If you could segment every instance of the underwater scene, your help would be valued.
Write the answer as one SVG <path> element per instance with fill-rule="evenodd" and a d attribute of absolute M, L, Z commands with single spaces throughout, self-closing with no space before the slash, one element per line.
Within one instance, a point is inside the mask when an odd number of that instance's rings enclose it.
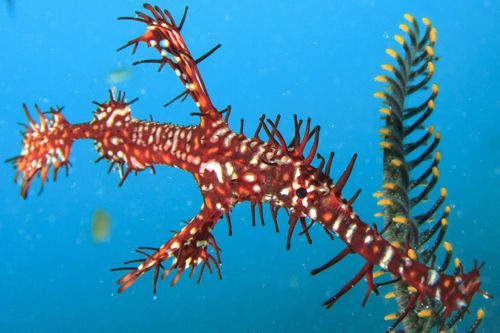
<path fill-rule="evenodd" d="M 499 3 L 495 1 L 255 1 L 159 0 L 143 7 L 143 1 L 36 1 L 6 0 L 0 3 L 0 33 L 2 37 L 0 144 L 1 149 L 0 244 L 0 332 L 443 332 L 498 332 L 500 325 L 500 244 L 498 201 L 500 197 L 500 70 Z"/>

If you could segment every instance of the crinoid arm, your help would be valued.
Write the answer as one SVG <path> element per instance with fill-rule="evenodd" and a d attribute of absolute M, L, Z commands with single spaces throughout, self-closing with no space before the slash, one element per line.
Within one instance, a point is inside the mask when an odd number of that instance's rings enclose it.
<path fill-rule="evenodd" d="M 174 286 L 182 274 L 185 270 L 190 269 L 189 278 L 193 275 L 196 268 L 200 267 L 197 283 L 199 283 L 206 267 L 211 274 L 213 272 L 212 263 L 220 279 L 221 275 L 219 266 L 221 262 L 219 253 L 219 249 L 212 234 L 212 230 L 216 222 L 221 216 L 220 211 L 210 209 L 203 207 L 196 217 L 194 218 L 168 241 L 159 248 L 143 247 L 139 247 L 136 252 L 146 257 L 144 258 L 127 261 L 123 264 L 130 264 L 141 263 L 136 267 L 124 267 L 111 269 L 111 271 L 121 271 L 128 270 L 132 271 L 118 280 L 119 287 L 118 292 L 120 293 L 129 287 L 142 275 L 150 270 L 154 270 L 153 285 L 153 291 L 156 292 L 156 285 L 159 276 L 162 280 L 173 271 L 177 271 L 170 285 Z M 173 259 L 169 268 L 165 269 L 163 263 L 173 257 Z M 209 253 L 211 247 L 214 254 Z M 149 254 L 145 251 L 154 251 Z"/>
<path fill-rule="evenodd" d="M 433 278 L 428 278 L 432 283 L 429 287 L 435 295 L 434 299 L 429 297 L 422 297 L 422 293 L 409 285 L 409 281 L 399 280 L 394 282 L 394 295 L 398 303 L 399 313 L 389 315 L 385 319 L 397 319 L 388 330 L 393 330 L 399 322 L 403 323 L 405 332 L 427 332 L 436 326 L 440 329 L 453 327 L 457 321 L 452 319 L 446 324 L 447 316 L 455 309 L 461 318 L 475 291 L 490 296 L 479 290 L 479 269 L 476 265 L 469 274 L 464 274 L 458 260 L 456 273 L 448 278 L 461 282 L 454 287 L 463 291 L 464 299 L 455 304 L 454 292 L 445 290 L 436 276 L 445 272 L 451 262 L 452 248 L 448 242 L 444 242 L 446 256 L 441 266 L 435 265 L 435 253 L 442 243 L 448 226 L 449 205 L 439 213 L 447 195 L 447 190 L 442 187 L 434 203 L 430 205 L 425 201 L 433 194 L 439 177 L 438 165 L 442 155 L 436 150 L 441 138 L 440 132 L 435 132 L 434 126 L 425 123 L 435 108 L 435 101 L 439 90 L 436 84 L 430 84 L 435 68 L 434 64 L 436 59 L 434 50 L 437 33 L 428 19 L 424 18 L 425 31 L 421 36 L 418 23 L 411 15 L 406 14 L 405 18 L 409 23 L 398 26 L 408 35 L 406 39 L 399 35 L 394 36 L 405 52 L 401 54 L 389 48 L 386 52 L 396 61 L 397 65 L 386 64 L 382 66 L 389 74 L 377 76 L 376 80 L 387 84 L 384 91 L 375 93 L 376 97 L 383 99 L 384 106 L 380 109 L 386 124 L 380 131 L 382 138 L 381 146 L 384 152 L 383 169 L 383 191 L 375 194 L 380 197 L 378 203 L 384 207 L 383 214 L 387 240 L 396 244 L 405 244 L 405 251 L 409 257 L 425 265 L 431 261 L 430 265 Z M 468 332 L 473 332 L 479 324 L 476 320 Z M 447 291 L 450 295 L 444 296 Z"/>

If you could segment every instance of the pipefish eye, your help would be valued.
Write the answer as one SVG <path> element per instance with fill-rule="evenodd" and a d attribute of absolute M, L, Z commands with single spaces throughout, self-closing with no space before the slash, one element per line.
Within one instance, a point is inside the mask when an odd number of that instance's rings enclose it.
<path fill-rule="evenodd" d="M 307 190 L 303 187 L 302 187 L 298 189 L 297 188 L 296 193 L 297 197 L 301 198 L 305 198 L 307 194 Z"/>

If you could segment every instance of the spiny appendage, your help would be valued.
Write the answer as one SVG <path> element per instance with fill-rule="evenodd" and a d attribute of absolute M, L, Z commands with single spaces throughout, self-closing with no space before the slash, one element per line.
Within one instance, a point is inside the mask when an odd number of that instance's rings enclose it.
<path fill-rule="evenodd" d="M 130 41 L 118 50 L 134 45 L 132 53 L 135 53 L 138 43 L 143 42 L 147 43 L 148 47 L 153 47 L 161 54 L 162 58 L 155 60 L 145 60 L 139 61 L 133 64 L 144 63 L 160 63 L 159 72 L 166 63 L 173 69 L 185 87 L 185 91 L 179 95 L 176 99 L 189 94 L 194 100 L 201 112 L 201 115 L 206 116 L 214 120 L 220 119 L 220 115 L 212 105 L 205 86 L 198 69 L 197 64 L 214 52 L 221 45 L 218 45 L 196 60 L 191 55 L 180 32 L 185 19 L 187 8 L 178 26 L 172 16 L 167 10 L 162 10 L 157 6 L 153 7 L 147 3 L 142 6 L 152 13 L 153 17 L 140 12 L 136 12 L 137 17 L 124 17 L 118 18 L 144 22 L 147 26 L 147 31 L 141 36 Z"/>
<path fill-rule="evenodd" d="M 297 115 L 294 115 L 294 126 L 295 130 L 294 137 L 288 145 L 278 129 L 280 118 L 279 114 L 274 122 L 263 115 L 253 138 L 258 138 L 261 128 L 265 131 L 269 140 L 269 144 L 282 149 L 287 155 L 281 158 L 286 164 L 291 165 L 299 162 L 315 171 L 315 178 L 320 181 L 326 181 L 340 197 L 340 192 L 347 181 L 348 175 L 352 169 L 354 161 L 352 161 L 345 174 L 339 179 L 338 183 L 334 186 L 329 175 L 334 154 L 331 152 L 325 166 L 325 159 L 320 154 L 316 154 L 318 147 L 320 126 L 311 127 L 311 119 L 307 118 L 305 130 L 301 135 L 301 127 L 304 120 L 298 120 Z M 306 220 L 301 214 L 309 215 L 309 211 L 301 212 L 297 211 L 293 212 L 287 212 L 289 215 L 286 249 L 290 249 L 291 237 L 298 221 L 302 228 L 300 235 L 305 235 L 309 244 L 313 243 L 308 231 L 315 222 L 314 218 L 308 226 Z M 258 205 L 262 225 L 263 223 L 261 197 L 256 197 L 255 200 L 251 200 L 252 225 L 255 225 L 255 206 Z M 275 224 L 276 232 L 278 232 L 277 219 L 277 213 L 280 207 L 271 201 L 270 206 L 271 215 Z M 320 161 L 319 166 L 314 168 L 311 164 L 316 156 Z M 360 191 L 349 201 L 343 199 L 348 206 L 353 203 Z M 323 226 L 324 231 L 333 239 L 333 235 L 327 228 Z M 312 138 L 313 142 L 307 152 L 306 146 Z M 281 177 L 283 177 L 284 169 L 281 169 Z M 291 191 L 299 190 L 294 187 Z M 296 175 L 289 175 L 290 179 Z M 302 191 L 306 191 L 304 187 Z"/>
<path fill-rule="evenodd" d="M 101 156 L 96 161 L 96 163 L 104 159 L 111 162 L 108 172 L 112 170 L 116 164 L 121 176 L 121 180 L 118 186 L 121 186 L 128 175 L 133 171 L 137 172 L 145 169 L 150 166 L 154 172 L 153 167 L 142 160 L 141 155 L 134 150 L 134 146 L 135 142 L 133 138 L 135 132 L 140 126 L 145 127 L 144 122 L 140 122 L 131 115 L 130 105 L 138 100 L 136 98 L 127 103 L 124 92 L 123 94 L 120 90 L 117 94 L 109 89 L 109 100 L 103 103 L 93 102 L 98 107 L 94 113 L 94 118 L 89 124 L 92 134 L 91 136 L 95 141 L 96 148 Z M 144 133 L 144 137 L 149 139 L 148 133 Z M 139 131 L 143 132 L 142 128 Z"/>
<path fill-rule="evenodd" d="M 29 121 L 29 126 L 21 124 L 25 129 L 25 132 L 20 132 L 23 137 L 21 154 L 6 161 L 14 163 L 14 168 L 18 170 L 13 180 L 16 181 L 22 173 L 21 190 L 21 194 L 23 198 L 27 198 L 27 193 L 36 175 L 40 175 L 41 183 L 41 191 L 45 182 L 48 178 L 49 171 L 53 167 L 54 177 L 55 181 L 59 168 L 64 166 L 67 174 L 70 163 L 68 160 L 74 138 L 71 132 L 71 126 L 65 119 L 61 113 L 62 108 L 52 109 L 44 113 L 35 104 L 35 108 L 39 116 L 40 122 L 36 123 L 30 115 L 26 105 L 22 105 Z"/>
<path fill-rule="evenodd" d="M 299 160 L 303 160 L 305 165 L 310 165 L 314 158 L 318 147 L 320 126 L 315 126 L 311 131 L 311 118 L 307 119 L 305 131 L 301 140 L 301 127 L 303 122 L 302 119 L 298 120 L 297 115 L 294 115 L 294 121 L 295 131 L 294 136 L 291 142 L 287 144 L 277 127 L 281 116 L 278 115 L 275 122 L 262 116 L 254 137 L 257 138 L 261 128 L 264 130 L 268 137 L 270 143 L 286 151 L 290 157 Z M 306 158 L 304 155 L 306 146 L 310 139 L 314 138 L 314 141 Z M 324 159 L 318 155 L 319 159 L 324 161 Z M 266 120 L 270 127 L 270 130 L 266 124 Z"/>
<path fill-rule="evenodd" d="M 434 221 L 434 216 L 445 201 L 447 194 L 446 188 L 441 188 L 440 195 L 431 207 L 422 207 L 437 183 L 439 176 L 438 166 L 442 156 L 436 149 L 442 136 L 434 130 L 434 126 L 425 126 L 425 122 L 434 111 L 436 98 L 439 92 L 438 86 L 432 83 L 430 95 L 420 105 L 408 107 L 406 97 L 427 87 L 434 73 L 434 61 L 438 59 L 434 52 L 437 32 L 428 19 L 423 19 L 426 29 L 425 35 L 420 39 L 418 24 L 412 16 L 407 14 L 405 18 L 411 23 L 411 27 L 403 23 L 399 27 L 409 35 L 410 43 L 397 34 L 394 38 L 403 46 L 405 57 L 390 49 L 386 52 L 396 60 L 399 66 L 383 65 L 384 69 L 390 72 L 391 76 L 377 76 L 375 80 L 389 84 L 384 92 L 377 92 L 375 96 L 383 99 L 384 107 L 380 110 L 386 121 L 385 128 L 380 130 L 383 140 L 380 144 L 384 150 L 384 177 L 383 192 L 377 192 L 375 196 L 383 196 L 378 204 L 384 206 L 384 213 L 377 216 L 384 216 L 386 226 L 392 224 L 387 234 L 391 241 L 403 242 L 406 238 L 405 255 L 426 265 L 432 259 L 430 266 L 432 272 L 436 271 L 441 274 L 447 270 L 453 256 L 451 244 L 444 242 L 446 256 L 442 264 L 435 269 L 435 253 L 442 243 L 448 226 L 450 207 L 446 206 L 440 217 Z M 389 329 L 394 328 L 401 320 L 407 330 L 416 326 L 425 331 L 436 325 L 451 328 L 464 313 L 474 294 L 478 292 L 487 297 L 491 296 L 479 289 L 479 269 L 476 265 L 470 273 L 464 274 L 461 264 L 457 264 L 454 275 L 449 277 L 449 281 L 462 281 L 452 283 L 452 289 L 436 283 L 426 295 L 439 299 L 439 303 L 425 297 L 418 305 L 417 299 L 424 291 L 418 290 L 411 294 L 397 292 L 397 297 L 400 313 L 389 317 L 396 320 Z M 395 290 L 406 290 L 409 286 L 402 281 L 395 285 Z M 418 230 L 427 221 L 434 224 L 422 232 Z M 448 315 L 458 309 L 454 317 L 445 324 Z M 429 159 L 433 160 L 424 168 L 419 166 Z M 480 325 L 476 320 L 472 327 Z M 434 238 L 430 246 L 425 245 Z"/>
<path fill-rule="evenodd" d="M 186 225 L 181 231 L 177 232 L 173 238 L 159 248 L 143 247 L 139 247 L 136 252 L 144 255 L 147 259 L 138 259 L 125 262 L 124 264 L 129 264 L 142 263 L 136 268 L 126 267 L 111 269 L 111 271 L 116 271 L 131 270 L 131 272 L 120 279 L 117 283 L 121 285 L 117 292 L 122 292 L 135 282 L 141 275 L 154 268 L 153 290 L 156 292 L 156 285 L 160 270 L 164 271 L 160 278 L 163 279 L 176 268 L 177 272 L 171 283 L 171 286 L 175 285 L 181 275 L 186 269 L 191 268 L 189 278 L 193 275 L 195 268 L 201 265 L 200 272 L 197 282 L 199 284 L 206 265 L 212 275 L 212 271 L 211 262 L 215 267 L 221 280 L 221 275 L 219 266 L 221 262 L 219 254 L 219 249 L 211 232 L 214 225 L 220 216 L 220 212 L 214 212 L 210 213 L 203 209 L 199 214 Z M 171 257 L 174 258 L 169 269 L 165 269 L 162 263 Z M 215 257 L 209 253 L 209 247 L 211 247 L 215 253 Z M 152 254 L 145 252 L 147 250 L 155 251 Z"/>
<path fill-rule="evenodd" d="M 327 161 L 319 154 L 316 155 L 318 144 L 320 127 L 316 126 L 311 129 L 311 120 L 307 118 L 306 127 L 302 136 L 301 131 L 302 120 L 298 120 L 294 114 L 295 130 L 294 136 L 291 142 L 287 144 L 277 127 L 280 119 L 279 115 L 274 122 L 268 119 L 263 116 L 260 120 L 259 126 L 254 137 L 257 137 L 261 128 L 263 128 L 269 139 L 269 144 L 279 147 L 286 152 L 286 156 L 280 159 L 287 165 L 294 165 L 300 162 L 311 174 L 310 179 L 304 183 L 296 183 L 293 188 L 288 189 L 297 193 L 297 197 L 300 201 L 307 196 L 308 188 L 314 189 L 315 185 L 309 181 L 320 183 L 326 183 L 327 187 L 331 190 L 342 207 L 349 210 L 360 193 L 360 189 L 348 200 L 343 197 L 341 193 L 353 169 L 357 155 L 355 154 L 341 176 L 335 184 L 330 177 L 330 172 L 334 154 L 331 152 Z M 296 209 L 289 212 L 287 243 L 287 249 L 290 249 L 290 242 L 293 231 L 298 221 L 300 221 L 303 231 L 300 233 L 305 235 L 311 244 L 311 241 L 308 231 L 315 222 L 319 222 L 327 234 L 333 239 L 332 233 L 321 219 L 317 221 L 318 213 L 318 207 L 309 207 L 300 211 Z M 287 168 L 281 168 L 280 173 L 277 177 L 284 177 L 285 179 L 297 177 L 296 174 L 285 175 Z M 276 216 L 279 206 L 270 203 L 271 214 L 276 224 Z M 255 215 L 254 210 L 256 203 L 251 201 L 252 215 L 252 224 L 255 225 Z M 319 165 L 315 168 L 311 164 L 315 156 L 319 159 Z M 312 219 L 311 223 L 307 227 L 304 214 Z M 313 140 L 310 150 L 306 152 L 306 146 L 311 139 Z M 259 202 L 259 211 L 262 212 L 262 207 Z"/>

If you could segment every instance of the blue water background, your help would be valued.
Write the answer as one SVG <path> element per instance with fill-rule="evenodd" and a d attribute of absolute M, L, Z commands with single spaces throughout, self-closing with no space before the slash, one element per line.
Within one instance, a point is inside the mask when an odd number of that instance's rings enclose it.
<path fill-rule="evenodd" d="M 383 332 L 388 325 L 383 316 L 396 310 L 395 301 L 372 295 L 364 308 L 360 306 L 367 287 L 363 281 L 327 311 L 320 304 L 339 290 L 364 264 L 355 254 L 327 271 L 314 278 L 308 273 L 345 248 L 339 240 L 330 241 L 320 227 L 313 230 L 313 245 L 308 245 L 303 237 L 293 237 L 291 251 L 285 251 L 287 217 L 282 212 L 279 217 L 282 233 L 276 234 L 267 210 L 265 227 L 252 227 L 249 204 L 239 205 L 232 214 L 233 236 L 228 238 L 226 223 L 221 220 L 214 233 L 222 252 L 222 281 L 206 272 L 199 286 L 184 274 L 174 289 L 169 286 L 171 277 L 159 282 L 157 296 L 152 295 L 152 272 L 144 276 L 118 296 L 116 281 L 122 275 L 108 270 L 138 256 L 132 253 L 137 246 L 159 246 L 171 238 L 170 229 L 181 229 L 181 221 L 195 216 L 202 202 L 192 175 L 170 167 L 156 167 L 156 176 L 147 171 L 129 177 L 120 189 L 118 173 L 107 174 L 107 163 L 93 164 L 98 155 L 90 141 L 77 141 L 73 146 L 69 178 L 62 173 L 57 181 L 47 183 L 41 196 L 36 196 L 40 182 L 35 182 L 26 201 L 21 199 L 11 165 L 0 163 L 0 254 L 0 332 Z M 429 17 L 438 30 L 436 74 L 433 81 L 439 84 L 440 92 L 431 121 L 442 134 L 439 186 L 447 186 L 452 209 L 447 237 L 468 271 L 476 258 L 487 263 L 482 272 L 483 288 L 500 298 L 499 156 L 500 138 L 498 127 L 500 106 L 498 1 L 172 1 L 157 1 L 179 19 L 186 4 L 191 7 L 182 33 L 194 56 L 201 55 L 219 42 L 224 46 L 199 66 L 214 105 L 220 109 L 232 105 L 230 126 L 238 132 L 240 119 L 245 118 L 245 134 L 252 135 L 261 114 L 282 116 L 280 127 L 287 138 L 291 138 L 293 113 L 321 125 L 320 151 L 324 156 L 335 150 L 334 174 L 337 178 L 355 151 L 360 157 L 345 192 L 347 197 L 361 187 L 363 191 L 354 208 L 367 223 L 382 222 L 372 216 L 380 209 L 371 194 L 381 188 L 382 168 L 378 129 L 384 125 L 377 110 L 382 105 L 372 94 L 384 86 L 372 79 L 383 72 L 379 65 L 392 61 L 384 49 L 398 47 L 393 37 L 407 12 L 418 18 Z M 144 32 L 144 24 L 115 20 L 142 8 L 139 1 L 15 1 L 9 11 L 5 2 L 0 5 L 1 62 L 0 67 L 0 153 L 2 160 L 19 154 L 21 148 L 18 122 L 27 122 L 20 105 L 65 106 L 64 115 L 72 123 L 91 121 L 94 101 L 105 102 L 111 85 L 105 79 L 116 68 L 130 68 L 133 61 L 158 57 L 157 53 L 142 44 L 134 57 L 130 49 L 115 53 L 116 49 Z M 116 85 L 131 98 L 141 98 L 132 107 L 134 117 L 183 124 L 196 123 L 196 118 L 188 115 L 196 110 L 191 99 L 165 109 L 161 106 L 183 90 L 174 74 L 167 68 L 158 75 L 155 64 L 133 67 L 130 80 Z M 500 324 L 500 309 L 497 299 L 487 301 L 476 295 L 461 332 L 471 323 L 480 305 L 487 313 L 481 332 L 496 332 Z M 90 233 L 91 218 L 96 208 L 105 210 L 112 216 L 111 241 L 94 245 Z"/>

